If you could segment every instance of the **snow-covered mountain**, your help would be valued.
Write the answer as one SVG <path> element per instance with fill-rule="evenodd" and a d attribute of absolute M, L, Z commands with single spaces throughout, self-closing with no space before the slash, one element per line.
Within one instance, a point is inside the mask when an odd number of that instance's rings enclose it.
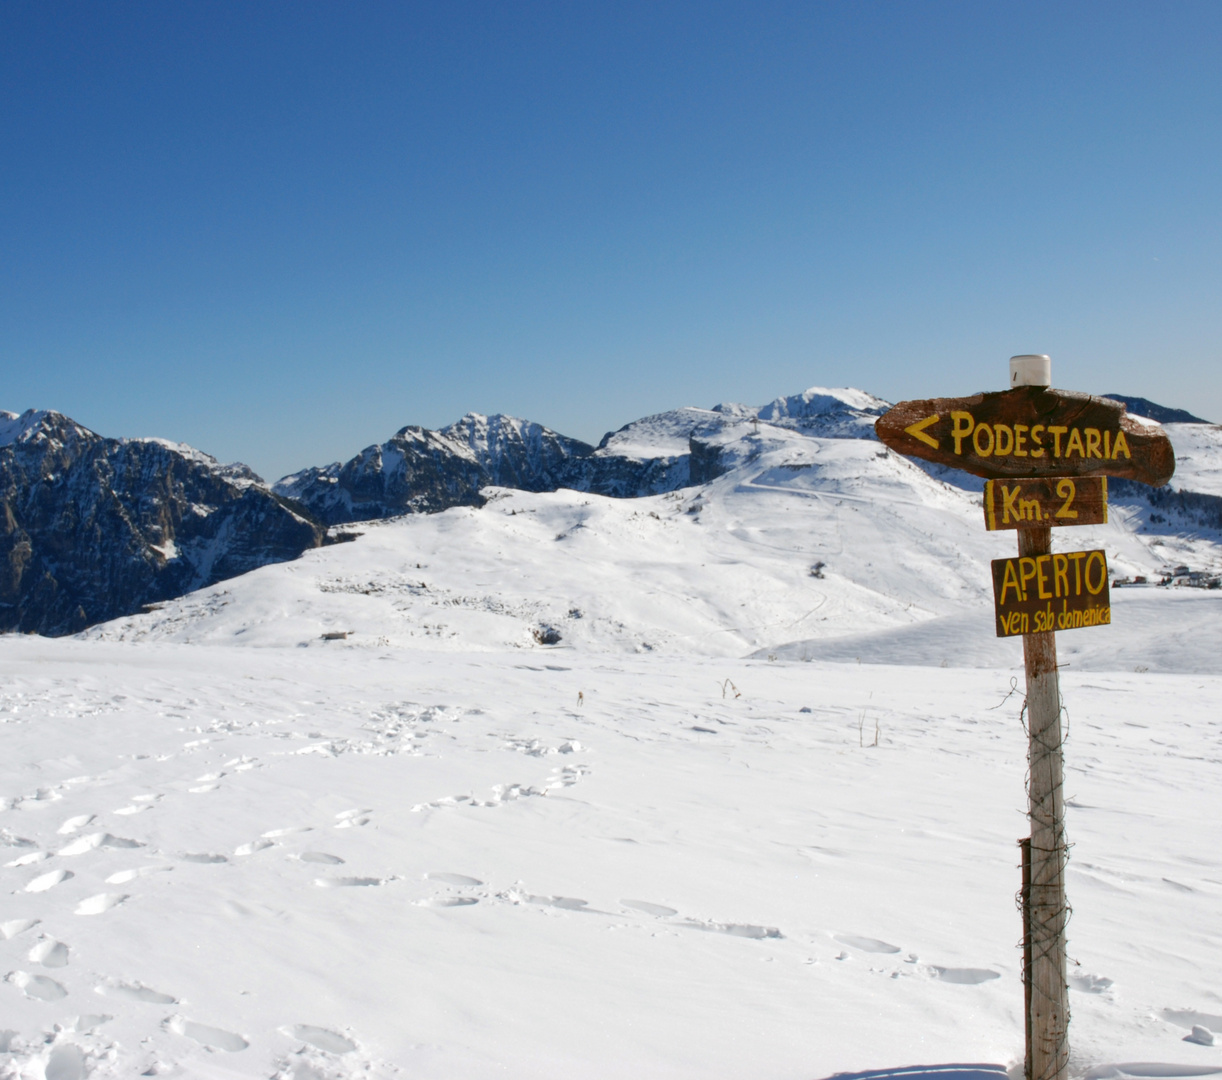
<path fill-rule="evenodd" d="M 780 398 L 760 408 L 728 403 L 708 410 L 688 407 L 646 417 L 607 434 L 596 448 L 532 422 L 511 417 L 471 413 L 439 431 L 407 426 L 383 444 L 370 446 L 347 462 L 311 468 L 281 479 L 272 490 L 307 506 L 312 514 L 329 525 L 393 517 L 405 513 L 436 512 L 452 506 L 482 506 L 481 489 L 490 485 L 539 492 L 563 488 L 622 498 L 658 494 L 709 481 L 721 473 L 717 449 L 726 431 L 751 420 L 812 435 L 873 438 L 873 422 L 889 404 L 859 390 L 813 388 L 802 394 Z"/>
<path fill-rule="evenodd" d="M 888 650 L 927 662 L 1004 662 L 1019 646 L 992 638 L 989 560 L 1014 550 L 1012 534 L 985 532 L 979 492 L 944 481 L 866 436 L 877 398 L 826 406 L 813 391 L 766 407 L 777 423 L 758 419 L 763 410 L 731 405 L 711 410 L 685 409 L 644 418 L 606 437 L 598 450 L 578 460 L 652 463 L 676 488 L 627 500 L 569 487 L 553 492 L 484 487 L 479 508 L 469 505 L 364 524 L 357 542 L 306 554 L 304 559 L 182 598 L 158 611 L 99 626 L 89 636 L 115 640 L 157 640 L 328 647 L 342 634 L 345 647 L 500 650 L 550 644 L 596 651 L 734 656 L 779 653 L 801 659 L 851 647 L 851 658 Z M 1174 503 L 1185 494 L 1166 492 L 1113 498 L 1109 525 L 1072 529 L 1073 545 L 1105 548 L 1115 576 L 1157 578 L 1178 565 L 1222 573 L 1222 529 L 1197 524 L 1191 514 L 1222 504 L 1217 495 L 1192 493 L 1201 506 Z M 1176 607 L 1184 633 L 1169 633 L 1163 619 L 1148 622 L 1153 640 L 1139 644 L 1169 670 L 1215 640 L 1197 625 L 1217 616 L 1217 605 Z M 1205 452 L 1187 455 L 1190 478 L 1194 461 L 1214 461 L 1209 433 L 1193 430 Z M 1066 657 L 1097 646 L 1103 639 L 1069 635 Z"/>
<path fill-rule="evenodd" d="M 245 465 L 225 465 L 190 447 L 158 439 L 105 439 L 57 412 L 29 410 L 21 415 L 0 411 L 0 630 L 65 635 L 273 562 L 293 559 L 323 540 L 323 528 L 274 493 Z"/>
<path fill-rule="evenodd" d="M 482 507 L 494 489 L 539 493 L 563 491 L 619 500 L 691 492 L 680 501 L 694 512 L 727 498 L 727 513 L 745 530 L 767 503 L 757 495 L 764 488 L 834 493 L 852 477 L 863 511 L 878 529 L 893 477 L 879 474 L 877 461 L 890 460 L 874 439 L 873 423 L 889 405 L 861 390 L 814 388 L 758 406 L 727 403 L 708 409 L 686 407 L 644 417 L 604 436 L 597 448 L 526 420 L 473 413 L 438 431 L 409 426 L 344 463 L 305 470 L 268 487 L 244 465 L 226 466 L 190 447 L 161 440 L 106 440 L 55 412 L 0 413 L 0 485 L 5 507 L 0 543 L 8 557 L 0 589 L 0 628 L 62 634 L 137 611 L 269 563 L 287 561 L 326 541 L 324 526 Z M 1123 556 L 1136 574 L 1167 563 L 1193 536 L 1212 538 L 1222 530 L 1222 429 L 1198 422 L 1167 425 L 1180 462 L 1174 480 L 1162 490 L 1114 481 L 1111 496 L 1128 533 L 1140 531 L 1157 560 Z M 977 496 L 979 481 L 962 473 L 894 458 L 902 464 L 907 502 L 928 503 L 932 492 L 953 491 L 964 506 Z M 748 635 L 734 647 L 766 647 L 776 643 Z M 606 510 L 607 525 L 641 509 Z M 870 588 L 868 567 L 858 567 L 853 580 Z M 934 518 L 927 524 L 930 535 L 946 531 Z M 827 525 L 818 515 L 809 527 L 816 534 Z"/>

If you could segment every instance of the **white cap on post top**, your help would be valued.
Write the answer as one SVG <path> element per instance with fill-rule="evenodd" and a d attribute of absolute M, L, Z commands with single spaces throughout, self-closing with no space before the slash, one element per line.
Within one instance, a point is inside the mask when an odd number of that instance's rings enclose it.
<path fill-rule="evenodd" d="M 1033 386 L 1051 387 L 1051 361 L 1048 355 L 1027 354 L 1012 356 L 1009 361 L 1010 369 L 1010 386 L 1015 387 L 1028 385 Z"/>

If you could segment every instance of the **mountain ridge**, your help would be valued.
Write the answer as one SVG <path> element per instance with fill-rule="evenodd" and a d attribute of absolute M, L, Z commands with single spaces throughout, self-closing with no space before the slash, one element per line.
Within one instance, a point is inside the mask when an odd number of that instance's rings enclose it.
<path fill-rule="evenodd" d="M 411 424 L 346 461 L 300 471 L 269 485 L 244 464 L 225 464 L 188 445 L 157 438 L 107 439 L 52 410 L 0 414 L 0 631 L 20 630 L 54 635 L 71 633 L 272 563 L 297 559 L 303 552 L 338 538 L 327 530 L 352 523 L 484 505 L 495 488 L 541 493 L 564 489 L 618 499 L 654 496 L 707 485 L 758 460 L 775 438 L 823 440 L 874 440 L 873 423 L 889 403 L 862 390 L 813 387 L 756 407 L 728 401 L 707 409 L 684 407 L 643 417 L 606 434 L 596 447 L 519 417 L 470 413 L 436 432 Z M 1145 526 L 1159 532 L 1222 529 L 1222 428 L 1195 422 L 1170 425 L 1180 468 L 1170 487 L 1156 490 L 1115 482 L 1112 499 L 1140 508 Z M 974 478 L 919 463 L 910 463 L 951 487 L 973 492 Z"/>

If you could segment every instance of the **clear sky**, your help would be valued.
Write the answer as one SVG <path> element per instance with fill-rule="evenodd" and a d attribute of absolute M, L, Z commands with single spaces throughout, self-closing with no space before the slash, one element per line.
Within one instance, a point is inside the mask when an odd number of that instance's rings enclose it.
<path fill-rule="evenodd" d="M 586 440 L 652 411 L 731 400 L 759 403 L 815 385 L 854 385 L 891 399 L 1004 388 L 1010 353 L 1050 352 L 1058 387 L 1136 394 L 1222 420 L 1222 3 L 1200 2 L 677 2 L 156 2 L 5 0 L 0 5 L 0 409 L 56 408 L 103 434 L 169 436 L 275 477 L 306 465 L 343 459 L 411 422 L 436 428 L 471 410 L 522 415 Z"/>

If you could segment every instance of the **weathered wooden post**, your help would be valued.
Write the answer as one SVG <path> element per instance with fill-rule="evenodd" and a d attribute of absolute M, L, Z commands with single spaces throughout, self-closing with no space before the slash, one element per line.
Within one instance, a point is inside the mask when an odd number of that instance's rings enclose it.
<path fill-rule="evenodd" d="M 1030 895 L 1030 837 L 1019 839 L 1021 854 L 1021 890 L 1020 895 L 1022 919 L 1022 953 L 1023 957 L 1022 978 L 1024 986 L 1024 1016 L 1025 1044 L 1024 1080 L 1031 1080 L 1031 1067 L 1030 1050 L 1032 1039 L 1031 1016 L 1031 936 L 1029 899 Z"/>
<path fill-rule="evenodd" d="M 1023 634 L 1028 738 L 1028 812 L 1031 834 L 1025 850 L 1024 913 L 1025 994 L 1027 1009 L 1026 1036 L 1026 1080 L 1066 1080 L 1069 1058 L 1067 961 L 1065 871 L 1068 855 L 1064 816 L 1061 708 L 1054 630 Z M 1050 386 L 1050 360 L 1046 357 L 1016 356 L 1010 360 L 1010 386 Z M 1037 525 L 1018 529 L 1018 555 L 1035 559 L 1052 554 L 1051 526 Z"/>
<path fill-rule="evenodd" d="M 1052 389 L 1047 355 L 1011 357 L 1009 390 L 954 399 L 943 398 L 901 402 L 876 421 L 878 438 L 899 452 L 985 477 L 984 514 L 987 530 L 1018 530 L 1018 557 L 992 560 L 996 629 L 998 637 L 1023 636 L 1028 740 L 1028 813 L 1032 834 L 1023 841 L 1023 953 L 1027 1080 L 1066 1080 L 1069 1060 L 1065 874 L 1067 847 L 1064 822 L 1062 733 L 1055 632 L 1110 624 L 1111 612 L 1106 554 L 1103 550 L 1052 552 L 1052 527 L 1107 523 L 1107 476 L 1120 477 L 1159 487 L 1171 478 L 1176 464 L 1170 442 L 1160 427 L 1132 419 L 1120 401 Z"/>

